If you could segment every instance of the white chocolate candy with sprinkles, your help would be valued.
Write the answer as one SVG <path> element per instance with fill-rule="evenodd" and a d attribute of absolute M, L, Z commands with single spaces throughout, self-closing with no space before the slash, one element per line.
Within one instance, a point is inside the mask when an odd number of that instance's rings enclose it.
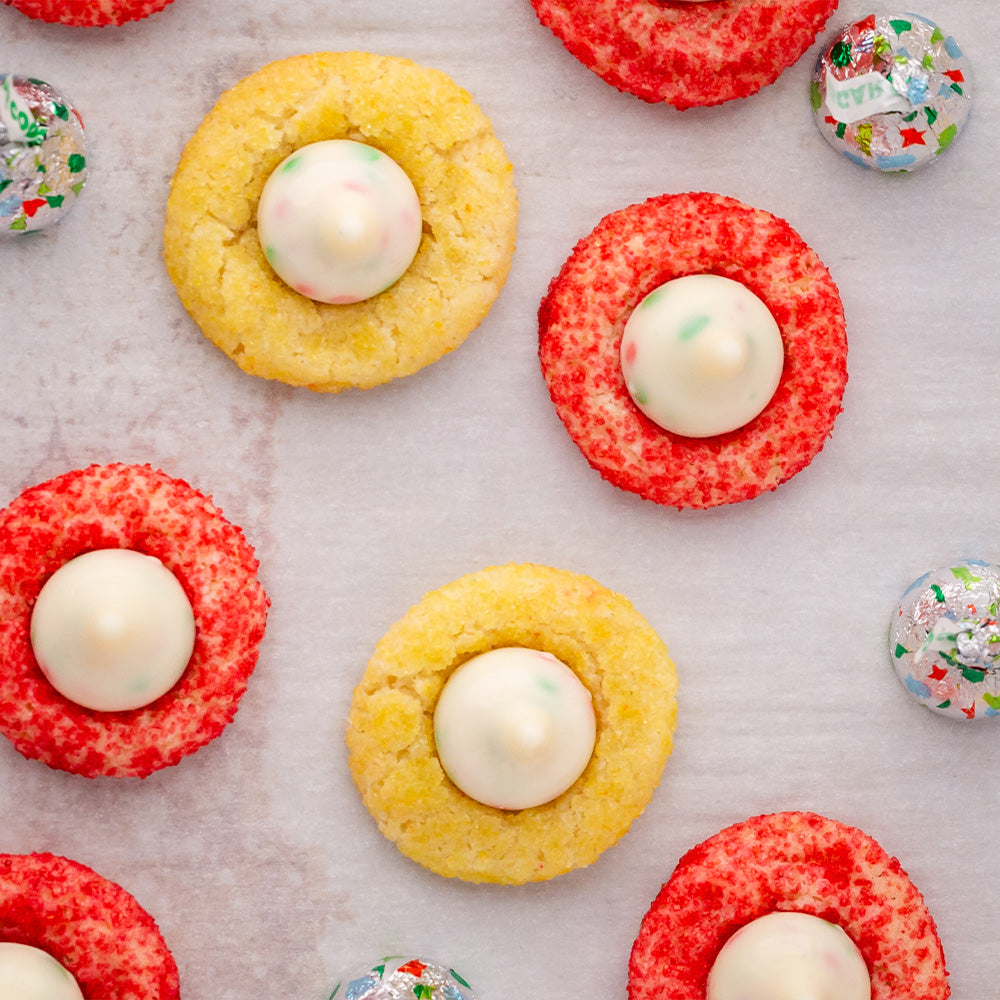
<path fill-rule="evenodd" d="M 790 911 L 775 911 L 759 918 L 739 929 L 723 946 L 709 973 L 706 1000 L 871 1000 L 871 982 L 865 961 L 852 939 L 837 925 L 809 914 Z"/>
<path fill-rule="evenodd" d="M 434 728 L 438 756 L 448 777 L 471 798 L 496 808 L 516 810 L 541 805 L 554 799 L 573 785 L 592 757 L 597 727 L 590 693 L 570 669 L 549 653 L 518 647 L 503 647 L 486 652 L 462 664 L 449 678 L 435 707 Z"/>
<path fill-rule="evenodd" d="M 4 1000 L 83 1000 L 83 995 L 76 980 L 66 968 L 46 951 L 32 946 L 10 942 L 0 942 L 0 997 Z"/>
<path fill-rule="evenodd" d="M 888 632 L 891 661 L 899 681 L 913 698 L 934 712 L 956 720 L 997 719 L 1000 715 L 1000 566 L 980 560 L 967 559 L 925 574 L 912 584 L 899 601 Z"/>
<path fill-rule="evenodd" d="M 284 160 L 265 182 L 257 210 L 257 230 L 264 254 L 272 268 L 287 285 L 306 297 L 325 303 L 346 304 L 365 300 L 389 288 L 406 272 L 415 257 L 422 235 L 422 219 L 419 198 L 409 178 L 394 160 L 375 148 L 352 140 L 328 140 L 303 147 Z"/>
<path fill-rule="evenodd" d="M 169 691 L 183 674 L 194 650 L 195 624 L 192 608 L 177 578 L 157 558 L 127 549 L 101 549 L 81 554 L 64 565 L 44 583 L 33 609 L 30 628 L 31 646 L 41 669 L 55 689 L 75 703 L 96 711 L 122 711 L 142 707 Z"/>
<path fill-rule="evenodd" d="M 697 274 L 674 279 L 656 288 L 639 303 L 626 322 L 620 349 L 622 371 L 629 394 L 643 413 L 666 431 L 690 437 L 707 437 L 738 429 L 758 415 L 772 398 L 780 380 L 785 355 L 779 329 L 766 305 L 741 283 L 713 274 Z"/>

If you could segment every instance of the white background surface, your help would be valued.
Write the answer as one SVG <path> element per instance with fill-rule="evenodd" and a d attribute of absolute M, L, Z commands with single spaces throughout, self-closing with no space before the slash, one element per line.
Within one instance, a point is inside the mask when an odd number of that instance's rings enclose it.
<path fill-rule="evenodd" d="M 0 503 L 37 481 L 95 461 L 150 462 L 210 493 L 257 547 L 273 608 L 260 662 L 234 725 L 210 747 L 145 781 L 85 780 L 24 759 L 0 740 L 1 851 L 65 853 L 126 886 L 157 919 L 180 967 L 184 1000 L 325 1000 L 338 976 L 384 953 L 406 951 L 450 961 L 490 1000 L 512 995 L 511 977 L 537 998 L 625 997 L 628 952 L 646 907 L 683 851 L 724 826 L 759 812 L 808 808 L 864 828 L 901 860 L 936 916 L 958 999 L 999 996 L 1000 874 L 993 863 L 999 724 L 970 725 L 939 719 L 907 698 L 888 665 L 885 636 L 894 601 L 923 570 L 968 555 L 1000 560 L 995 414 L 998 98 L 991 37 L 1000 27 L 1000 10 L 972 0 L 926 0 L 919 9 L 959 39 L 977 70 L 972 122 L 950 153 L 921 174 L 879 177 L 838 158 L 812 124 L 807 85 L 818 44 L 774 85 L 750 100 L 680 113 L 617 93 L 572 59 L 522 0 L 470 4 L 451 0 L 177 0 L 169 10 L 124 28 L 78 30 L 46 26 L 0 8 L 0 68 L 49 80 L 82 109 L 91 143 L 89 187 L 73 213 L 49 233 L 0 245 Z M 179 304 L 161 263 L 161 225 L 168 184 L 183 145 L 223 90 L 272 59 L 325 48 L 400 54 L 447 71 L 485 108 L 514 163 L 521 202 L 519 242 L 508 284 L 483 326 L 454 354 L 414 376 L 370 392 L 320 396 L 246 376 L 200 335 Z M 652 804 L 626 837 L 590 868 L 526 888 L 481 887 L 443 880 L 401 857 L 365 813 L 347 771 L 343 734 L 350 694 L 378 637 L 426 591 L 488 564 L 526 559 L 583 572 L 627 595 L 670 644 L 682 682 L 676 748 Z M 850 381 L 834 435 L 811 466 L 777 491 L 745 504 L 707 512 L 674 512 L 615 490 L 589 469 L 552 411 L 536 359 L 536 305 L 570 249 L 605 213 L 663 191 L 715 190 L 786 217 L 823 258 L 841 289 L 848 320 Z M 866 3 L 844 0 L 825 32 L 870 12 Z"/>

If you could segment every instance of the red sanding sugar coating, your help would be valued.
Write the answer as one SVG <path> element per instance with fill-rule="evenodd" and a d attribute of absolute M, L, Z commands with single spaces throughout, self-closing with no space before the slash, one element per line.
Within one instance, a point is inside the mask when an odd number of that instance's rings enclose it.
<path fill-rule="evenodd" d="M 531 0 L 541 23 L 551 29 L 573 56 L 611 85 L 651 103 L 667 102 L 679 109 L 713 105 L 754 94 L 777 79 L 781 72 L 799 59 L 836 8 L 838 0 L 711 0 L 707 2 L 675 2 L 671 0 Z"/>
<path fill-rule="evenodd" d="M 183 482 L 147 466 L 115 464 L 74 471 L 27 490 L 0 513 L 0 729 L 21 753 L 56 768 L 87 776 L 144 776 L 176 762 L 218 736 L 232 720 L 256 663 L 269 602 L 256 576 L 258 561 L 239 528 L 228 522 L 211 500 Z M 96 712 L 71 703 L 51 686 L 34 659 L 29 633 L 31 611 L 42 585 L 58 568 L 77 555 L 100 548 L 130 548 L 157 558 L 176 576 L 193 608 L 196 628 L 195 650 L 184 674 L 170 691 L 145 707 L 122 712 Z"/>
<path fill-rule="evenodd" d="M 813 813 L 787 812 L 755 817 L 722 830 L 685 854 L 645 915 L 632 950 L 629 969 L 629 1000 L 705 1000 L 708 972 L 726 940 L 745 924 L 775 910 L 805 912 L 837 924 L 854 940 L 871 974 L 871 1000 L 944 1000 L 950 995 L 944 958 L 936 927 L 921 895 L 896 860 L 864 832 Z"/>
<path fill-rule="evenodd" d="M 577 246 L 549 287 L 539 309 L 541 364 L 554 405 L 569 433 L 592 466 L 611 483 L 659 503 L 682 508 L 704 508 L 747 500 L 774 488 L 804 468 L 822 448 L 839 413 L 846 380 L 846 331 L 840 293 L 822 262 L 785 220 L 714 193 L 663 195 L 608 215 Z M 738 430 L 707 438 L 684 437 L 663 430 L 644 415 L 629 397 L 618 356 L 624 326 L 631 312 L 648 293 L 670 279 L 697 273 L 717 274 L 743 283 L 767 305 L 780 329 L 785 353 L 784 367 L 776 393 L 762 413 Z"/>
<path fill-rule="evenodd" d="M 0 854 L 0 941 L 39 947 L 61 963 L 76 978 L 85 1000 L 175 1000 L 180 996 L 177 966 L 153 919 L 127 891 L 80 863 L 49 854 L 16 855 Z"/>
<path fill-rule="evenodd" d="M 48 22 L 81 27 L 94 27 L 124 24 L 129 21 L 140 20 L 166 7 L 173 0 L 4 0 L 5 4 L 12 6 L 30 17 Z"/>

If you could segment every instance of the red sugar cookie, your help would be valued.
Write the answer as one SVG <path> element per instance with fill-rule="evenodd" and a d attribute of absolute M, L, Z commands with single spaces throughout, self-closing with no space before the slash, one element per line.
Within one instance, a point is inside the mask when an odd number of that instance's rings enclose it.
<path fill-rule="evenodd" d="M 41 948 L 62 964 L 76 979 L 86 1000 L 175 1000 L 180 996 L 177 966 L 153 919 L 126 890 L 81 864 L 52 854 L 13 855 L 0 853 L 0 940 Z"/>
<path fill-rule="evenodd" d="M 144 776 L 172 764 L 217 737 L 232 720 L 256 663 L 269 602 L 256 576 L 258 561 L 239 528 L 229 523 L 211 501 L 184 482 L 147 466 L 113 465 L 73 471 L 27 490 L 0 514 L 0 729 L 22 754 L 56 768 L 88 776 Z M 158 558 L 177 578 L 194 610 L 196 633 L 194 652 L 184 674 L 170 691 L 145 707 L 121 712 L 93 712 L 66 699 L 46 680 L 33 655 L 29 632 L 31 609 L 44 582 L 63 564 L 86 551 L 102 548 L 130 548 Z"/>
<path fill-rule="evenodd" d="M 812 813 L 790 812 L 754 817 L 725 829 L 685 853 L 645 916 L 630 956 L 629 1000 L 704 1000 L 708 973 L 722 946 L 739 928 L 775 909 L 805 912 L 841 926 L 859 949 L 871 974 L 871 1000 L 944 1000 L 950 995 L 944 957 L 934 922 L 921 895 L 896 860 L 864 832 Z"/>
<path fill-rule="evenodd" d="M 4 2 L 30 17 L 48 22 L 81 27 L 120 25 L 129 21 L 140 20 L 166 7 L 173 0 L 4 0 Z"/>
<path fill-rule="evenodd" d="M 846 381 L 846 330 L 839 292 L 823 263 L 785 221 L 732 199 L 708 192 L 659 196 L 608 215 L 578 243 L 543 298 L 539 312 L 541 366 L 559 417 L 588 461 L 607 481 L 651 500 L 680 508 L 703 508 L 747 500 L 778 486 L 805 467 L 821 450 L 839 412 Z M 701 273 L 717 274 L 743 283 L 767 305 L 779 327 L 785 351 L 784 367 L 776 393 L 762 413 L 737 430 L 707 438 L 682 437 L 663 430 L 642 414 L 630 397 L 620 367 L 619 351 L 625 320 L 646 294 L 672 278 Z"/>
<path fill-rule="evenodd" d="M 573 56 L 611 85 L 651 103 L 665 102 L 679 109 L 717 104 L 753 94 L 773 82 L 805 52 L 837 6 L 837 0 L 712 0 L 708 2 L 678 2 L 659 0 L 531 0 L 540 22 L 553 31 Z"/>

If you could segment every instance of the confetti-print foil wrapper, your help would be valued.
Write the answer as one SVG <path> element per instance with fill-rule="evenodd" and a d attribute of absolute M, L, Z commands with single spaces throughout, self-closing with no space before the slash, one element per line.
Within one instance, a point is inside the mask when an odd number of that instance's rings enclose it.
<path fill-rule="evenodd" d="M 334 988 L 329 1000 L 416 1000 L 477 1000 L 466 979 L 449 966 L 418 959 L 394 957 L 381 960 L 362 974 L 344 980 Z"/>
<path fill-rule="evenodd" d="M 1000 626 L 997 615 L 1000 610 L 1000 567 L 980 561 L 970 560 L 928 573 L 914 582 L 902 597 L 890 629 L 889 642 L 891 659 L 900 682 L 915 699 L 934 711 L 959 720 L 1000 716 Z"/>
<path fill-rule="evenodd" d="M 815 120 L 824 138 L 847 158 L 866 167 L 887 172 L 908 172 L 927 164 L 950 147 L 965 125 L 971 109 L 970 70 L 957 42 L 930 21 L 913 14 L 871 15 L 842 29 L 822 51 L 813 76 L 811 99 Z"/>
<path fill-rule="evenodd" d="M 0 234 L 19 234 L 39 230 L 57 221 L 72 208 L 86 181 L 87 165 L 83 123 L 76 109 L 49 84 L 34 79 L 0 73 Z"/>

